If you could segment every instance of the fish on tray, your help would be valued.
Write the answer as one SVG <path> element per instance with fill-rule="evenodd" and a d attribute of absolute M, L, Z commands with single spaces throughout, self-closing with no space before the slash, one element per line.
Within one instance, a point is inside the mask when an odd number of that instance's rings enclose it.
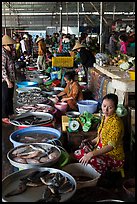
<path fill-rule="evenodd" d="M 44 186 L 43 190 L 42 197 L 35 201 L 36 202 L 59 202 L 61 199 L 61 195 L 73 191 L 75 186 L 74 185 L 70 180 L 70 179 L 62 174 L 63 173 L 57 172 L 53 173 L 48 170 L 43 171 L 35 170 L 34 171 L 32 170 L 31 172 L 24 176 L 20 178 L 19 183 L 19 184 L 16 189 L 13 190 L 9 192 L 4 196 L 7 197 L 14 196 L 20 194 L 21 194 L 30 188 L 37 187 L 42 185 Z"/>
<path fill-rule="evenodd" d="M 30 116 L 19 118 L 12 120 L 10 121 L 13 123 L 19 125 L 32 125 L 41 124 L 45 122 L 46 122 L 46 123 L 51 121 L 51 118 L 50 117 L 45 119 L 43 118 L 45 117 L 41 116 L 30 115 Z"/>
<path fill-rule="evenodd" d="M 59 157 L 60 152 L 54 147 L 50 147 L 44 148 L 39 145 L 30 144 L 23 147 L 18 146 L 17 148 L 13 150 L 11 154 L 12 160 L 23 164 L 37 164 L 49 162 L 55 160 Z"/>

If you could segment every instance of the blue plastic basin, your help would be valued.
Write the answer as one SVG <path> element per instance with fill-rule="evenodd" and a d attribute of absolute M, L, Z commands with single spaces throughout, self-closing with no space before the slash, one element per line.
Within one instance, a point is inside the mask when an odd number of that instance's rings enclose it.
<path fill-rule="evenodd" d="M 82 115 L 84 112 L 85 111 L 87 111 L 92 114 L 93 112 L 94 114 L 97 110 L 98 105 L 98 101 L 92 100 L 82 100 L 77 102 L 79 111 Z"/>
<path fill-rule="evenodd" d="M 45 138 L 47 133 L 48 134 L 54 135 L 55 139 L 50 139 L 46 142 L 51 142 L 55 140 L 58 140 L 61 136 L 61 132 L 58 130 L 54 128 L 47 127 L 43 127 L 39 126 L 41 127 L 30 127 L 19 130 L 14 131 L 9 137 L 9 139 L 12 143 L 14 147 L 16 147 L 20 145 L 27 144 L 25 143 L 19 142 L 17 138 L 17 136 L 20 136 L 24 134 L 26 135 L 27 132 L 28 134 L 29 137 L 29 133 L 45 134 Z"/>
<path fill-rule="evenodd" d="M 38 82 L 26 81 L 20 81 L 22 82 L 17 82 L 16 84 L 18 88 L 30 87 L 34 87 L 38 86 Z"/>

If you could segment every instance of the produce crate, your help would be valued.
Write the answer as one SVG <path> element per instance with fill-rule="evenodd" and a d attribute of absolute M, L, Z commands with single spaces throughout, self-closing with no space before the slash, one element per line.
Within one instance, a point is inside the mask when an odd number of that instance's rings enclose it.
<path fill-rule="evenodd" d="M 52 67 L 65 67 L 66 68 L 73 67 L 74 63 L 74 58 L 72 57 L 52 57 Z"/>

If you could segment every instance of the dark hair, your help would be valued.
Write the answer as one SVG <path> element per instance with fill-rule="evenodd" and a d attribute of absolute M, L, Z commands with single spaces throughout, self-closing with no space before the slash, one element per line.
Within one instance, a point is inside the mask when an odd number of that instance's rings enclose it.
<path fill-rule="evenodd" d="M 116 94 L 110 93 L 106 95 L 105 95 L 102 100 L 102 103 L 104 99 L 109 99 L 113 101 L 115 106 L 115 110 L 117 108 L 118 102 L 118 96 Z"/>
<path fill-rule="evenodd" d="M 71 71 L 73 72 L 66 72 L 64 76 L 67 80 L 71 81 L 72 79 L 74 82 L 75 76 L 75 71 Z"/>
<path fill-rule="evenodd" d="M 119 37 L 122 41 L 127 42 L 128 39 L 126 35 L 124 34 L 120 35 Z"/>

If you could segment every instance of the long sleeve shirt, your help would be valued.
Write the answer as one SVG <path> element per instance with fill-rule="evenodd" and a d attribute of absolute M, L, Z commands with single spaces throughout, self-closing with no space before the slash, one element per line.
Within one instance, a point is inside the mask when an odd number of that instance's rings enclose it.
<path fill-rule="evenodd" d="M 2 82 L 6 80 L 7 79 L 8 79 L 13 82 L 15 81 L 15 66 L 14 62 L 12 58 L 12 53 L 11 53 L 5 49 L 3 47 L 2 49 Z"/>

